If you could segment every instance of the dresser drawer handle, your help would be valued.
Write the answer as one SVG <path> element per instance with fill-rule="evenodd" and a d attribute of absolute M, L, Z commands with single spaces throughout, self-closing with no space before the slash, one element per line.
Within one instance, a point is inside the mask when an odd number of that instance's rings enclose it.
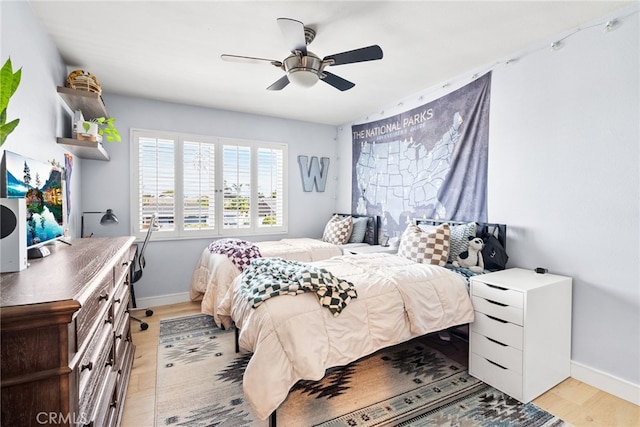
<path fill-rule="evenodd" d="M 118 304 L 122 301 L 120 300 L 122 299 L 118 298 L 114 300 L 114 303 Z"/>
<path fill-rule="evenodd" d="M 484 359 L 488 362 L 504 370 L 507 370 L 507 368 L 503 366 L 488 359 Z"/>
<path fill-rule="evenodd" d="M 492 304 L 497 305 L 502 307 L 506 307 L 509 305 L 492 300 L 488 299 L 484 299 L 488 302 Z"/>
<path fill-rule="evenodd" d="M 86 364 L 81 366 L 81 372 L 85 370 L 86 369 L 90 371 L 91 371 L 93 367 L 93 364 L 94 363 L 90 362 Z"/>
<path fill-rule="evenodd" d="M 105 295 L 101 295 L 98 297 L 98 301 L 107 300 L 109 298 L 109 294 L 107 293 L 103 294 Z"/>
<path fill-rule="evenodd" d="M 117 334 L 119 335 L 115 335 L 115 339 L 118 340 L 118 339 L 122 339 L 123 335 L 121 334 Z"/>
<path fill-rule="evenodd" d="M 126 266 L 129 265 L 129 261 L 126 261 L 122 263 L 122 266 Z"/>
<path fill-rule="evenodd" d="M 488 337 L 484 337 L 488 340 L 494 343 L 504 347 L 508 347 L 508 345 L 500 342 L 494 339 Z"/>
<path fill-rule="evenodd" d="M 509 323 L 506 320 L 500 319 L 493 316 L 487 315 L 485 315 L 489 318 L 495 321 L 497 321 L 501 323 L 505 323 L 503 324 Z"/>
<path fill-rule="evenodd" d="M 484 284 L 487 286 L 491 288 L 492 288 L 504 291 L 508 290 L 508 288 L 501 287 L 496 285 L 488 284 Z"/>
<path fill-rule="evenodd" d="M 112 324 L 113 322 L 113 318 L 114 317 L 110 316 L 109 317 L 105 319 L 104 323 L 107 324 Z"/>

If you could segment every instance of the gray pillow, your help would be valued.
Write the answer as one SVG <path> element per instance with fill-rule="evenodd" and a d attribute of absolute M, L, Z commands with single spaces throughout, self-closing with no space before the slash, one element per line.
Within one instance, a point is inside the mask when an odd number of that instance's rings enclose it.
<path fill-rule="evenodd" d="M 352 217 L 352 232 L 348 242 L 351 243 L 361 243 L 364 241 L 368 222 L 369 218 L 367 217 Z"/>

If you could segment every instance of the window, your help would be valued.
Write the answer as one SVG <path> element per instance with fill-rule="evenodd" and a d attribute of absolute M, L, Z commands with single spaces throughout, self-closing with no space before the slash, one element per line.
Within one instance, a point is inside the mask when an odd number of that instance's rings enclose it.
<path fill-rule="evenodd" d="M 155 131 L 132 130 L 132 145 L 132 209 L 131 216 L 134 236 L 143 236 L 149 226 L 150 218 L 153 213 L 158 213 L 159 234 L 166 238 L 178 238 L 278 233 L 287 231 L 286 182 L 287 144 L 237 140 Z"/>

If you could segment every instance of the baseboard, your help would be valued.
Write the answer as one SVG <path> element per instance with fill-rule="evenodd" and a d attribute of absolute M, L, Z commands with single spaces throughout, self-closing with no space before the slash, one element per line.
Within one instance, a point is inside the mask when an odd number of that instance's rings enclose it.
<path fill-rule="evenodd" d="M 636 405 L 640 405 L 640 386 L 632 383 L 628 381 L 597 370 L 574 361 L 571 361 L 571 377 L 632 403 Z"/>
<path fill-rule="evenodd" d="M 137 307 L 154 307 L 179 303 L 187 302 L 191 301 L 188 291 L 184 293 L 181 293 L 165 295 L 154 297 L 140 298 L 136 297 L 136 303 Z"/>

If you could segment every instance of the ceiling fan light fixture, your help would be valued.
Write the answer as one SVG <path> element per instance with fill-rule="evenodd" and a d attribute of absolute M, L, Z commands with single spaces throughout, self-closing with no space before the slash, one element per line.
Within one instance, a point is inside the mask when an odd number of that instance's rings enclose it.
<path fill-rule="evenodd" d="M 312 87 L 318 82 L 320 69 L 322 65 L 322 61 L 316 56 L 309 52 L 306 56 L 291 55 L 283 62 L 283 66 L 290 81 L 299 86 L 304 87 Z"/>
<path fill-rule="evenodd" d="M 311 70 L 300 68 L 302 69 L 296 69 L 289 71 L 288 77 L 290 81 L 299 86 L 308 88 L 314 86 L 318 82 L 319 78 L 317 73 Z"/>

